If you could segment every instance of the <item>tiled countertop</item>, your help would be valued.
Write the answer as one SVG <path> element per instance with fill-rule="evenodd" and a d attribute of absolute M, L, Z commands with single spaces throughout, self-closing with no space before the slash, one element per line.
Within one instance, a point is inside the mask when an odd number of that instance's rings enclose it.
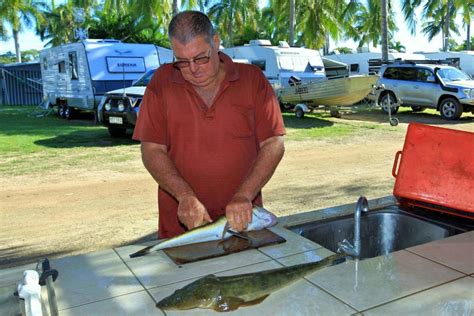
<path fill-rule="evenodd" d="M 358 314 L 369 315 L 474 315 L 474 231 L 441 240 L 413 247 L 384 256 L 358 261 L 350 260 L 336 266 L 326 268 L 311 274 L 299 281 L 272 294 L 260 304 L 248 307 L 242 307 L 229 314 L 242 315 L 344 315 Z M 230 275 L 259 271 L 306 262 L 317 261 L 333 253 L 323 247 L 287 230 L 284 226 L 353 212 L 353 204 L 285 217 L 271 230 L 287 239 L 286 243 L 247 251 L 209 260 L 177 266 L 162 252 L 145 257 L 130 259 L 129 254 L 141 249 L 144 245 L 135 245 L 77 256 L 51 260 L 51 266 L 60 272 L 55 287 L 60 315 L 164 315 L 155 306 L 156 302 L 169 295 L 175 290 L 207 274 Z M 12 295 L 25 270 L 36 268 L 34 264 L 0 271 L 0 315 L 16 315 L 20 309 L 17 299 Z M 168 312 L 165 315 L 205 315 L 218 313 L 211 310 L 197 309 L 188 311 Z M 392 197 L 370 201 L 371 208 L 393 203 Z"/>

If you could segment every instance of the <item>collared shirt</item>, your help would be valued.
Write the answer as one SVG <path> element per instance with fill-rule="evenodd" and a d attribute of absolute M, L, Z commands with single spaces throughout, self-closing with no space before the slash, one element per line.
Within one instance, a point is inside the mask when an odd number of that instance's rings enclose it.
<path fill-rule="evenodd" d="M 213 219 L 224 214 L 225 208 L 248 173 L 257 156 L 261 142 L 273 136 L 284 135 L 285 131 L 279 105 L 273 90 L 260 69 L 252 65 L 234 63 L 226 54 L 219 53 L 220 59 L 224 64 L 226 75 L 212 104 L 209 108 L 190 83 L 183 79 L 180 71 L 169 64 L 161 66 L 155 73 L 146 90 L 141 106 L 133 137 L 137 140 L 162 144 L 167 146 L 169 156 L 184 179 L 192 188 Z M 168 193 L 159 188 L 158 198 L 159 206 L 159 234 L 161 238 L 174 236 L 185 231 L 177 219 L 177 201 Z M 262 205 L 261 193 L 253 202 Z"/>

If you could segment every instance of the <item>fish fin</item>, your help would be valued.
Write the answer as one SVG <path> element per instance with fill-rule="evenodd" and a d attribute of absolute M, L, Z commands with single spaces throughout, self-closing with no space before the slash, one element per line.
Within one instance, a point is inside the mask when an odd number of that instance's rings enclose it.
<path fill-rule="evenodd" d="M 249 236 L 244 232 L 238 233 L 240 232 L 236 232 L 230 229 L 227 231 L 234 236 L 235 236 L 248 241 L 250 240 Z"/>
<path fill-rule="evenodd" d="M 229 223 L 227 221 L 226 224 L 224 226 L 221 238 L 221 240 L 224 240 L 225 234 L 229 231 L 230 227 Z"/>
<path fill-rule="evenodd" d="M 244 300 L 238 297 L 220 297 L 217 301 L 217 302 L 218 303 L 214 304 L 213 309 L 218 312 L 226 312 L 235 310 L 240 307 L 240 306 L 245 304 Z"/>
<path fill-rule="evenodd" d="M 260 303 L 264 300 L 270 295 L 268 294 L 267 294 L 263 296 L 251 301 L 247 301 L 242 304 L 242 306 L 250 306 L 255 305 Z"/>
<path fill-rule="evenodd" d="M 149 246 L 147 247 L 142 249 L 134 253 L 129 255 L 130 258 L 132 258 L 144 256 L 150 253 L 150 249 L 154 246 Z"/>

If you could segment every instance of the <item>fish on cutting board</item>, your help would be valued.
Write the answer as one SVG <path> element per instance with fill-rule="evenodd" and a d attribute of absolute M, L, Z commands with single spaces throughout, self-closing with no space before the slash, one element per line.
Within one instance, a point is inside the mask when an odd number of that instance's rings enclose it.
<path fill-rule="evenodd" d="M 307 263 L 264 271 L 239 275 L 219 277 L 214 275 L 208 275 L 197 280 L 176 291 L 156 304 L 157 307 L 163 310 L 187 310 L 196 308 L 211 309 L 220 312 L 225 312 L 235 310 L 242 306 L 248 306 L 260 303 L 272 293 L 299 280 L 306 275 L 323 268 L 344 262 L 346 258 L 347 254 L 336 254 L 316 262 Z"/>
<path fill-rule="evenodd" d="M 226 217 L 222 216 L 214 222 L 194 228 L 180 235 L 159 242 L 153 246 L 149 246 L 141 250 L 130 255 L 130 258 L 140 257 L 167 248 L 181 246 L 189 244 L 218 240 L 224 240 L 229 238 L 234 234 L 228 230 L 228 225 Z M 261 207 L 255 206 L 252 210 L 252 221 L 248 224 L 247 231 L 259 230 L 273 226 L 277 223 L 277 217 L 272 213 Z"/>

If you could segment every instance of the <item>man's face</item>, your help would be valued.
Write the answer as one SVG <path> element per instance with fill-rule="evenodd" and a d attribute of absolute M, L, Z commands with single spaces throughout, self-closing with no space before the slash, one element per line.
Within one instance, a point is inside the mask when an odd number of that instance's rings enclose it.
<path fill-rule="evenodd" d="M 175 39 L 170 40 L 176 61 L 190 61 L 188 67 L 181 68 L 180 70 L 185 80 L 198 87 L 205 87 L 211 84 L 216 80 L 219 70 L 219 63 L 220 63 L 218 54 L 219 40 L 217 35 L 213 38 L 215 48 L 212 48 L 210 44 L 202 36 L 198 36 L 188 43 L 184 45 Z M 209 56 L 209 62 L 202 64 L 195 63 L 193 60 L 208 56 Z"/>

